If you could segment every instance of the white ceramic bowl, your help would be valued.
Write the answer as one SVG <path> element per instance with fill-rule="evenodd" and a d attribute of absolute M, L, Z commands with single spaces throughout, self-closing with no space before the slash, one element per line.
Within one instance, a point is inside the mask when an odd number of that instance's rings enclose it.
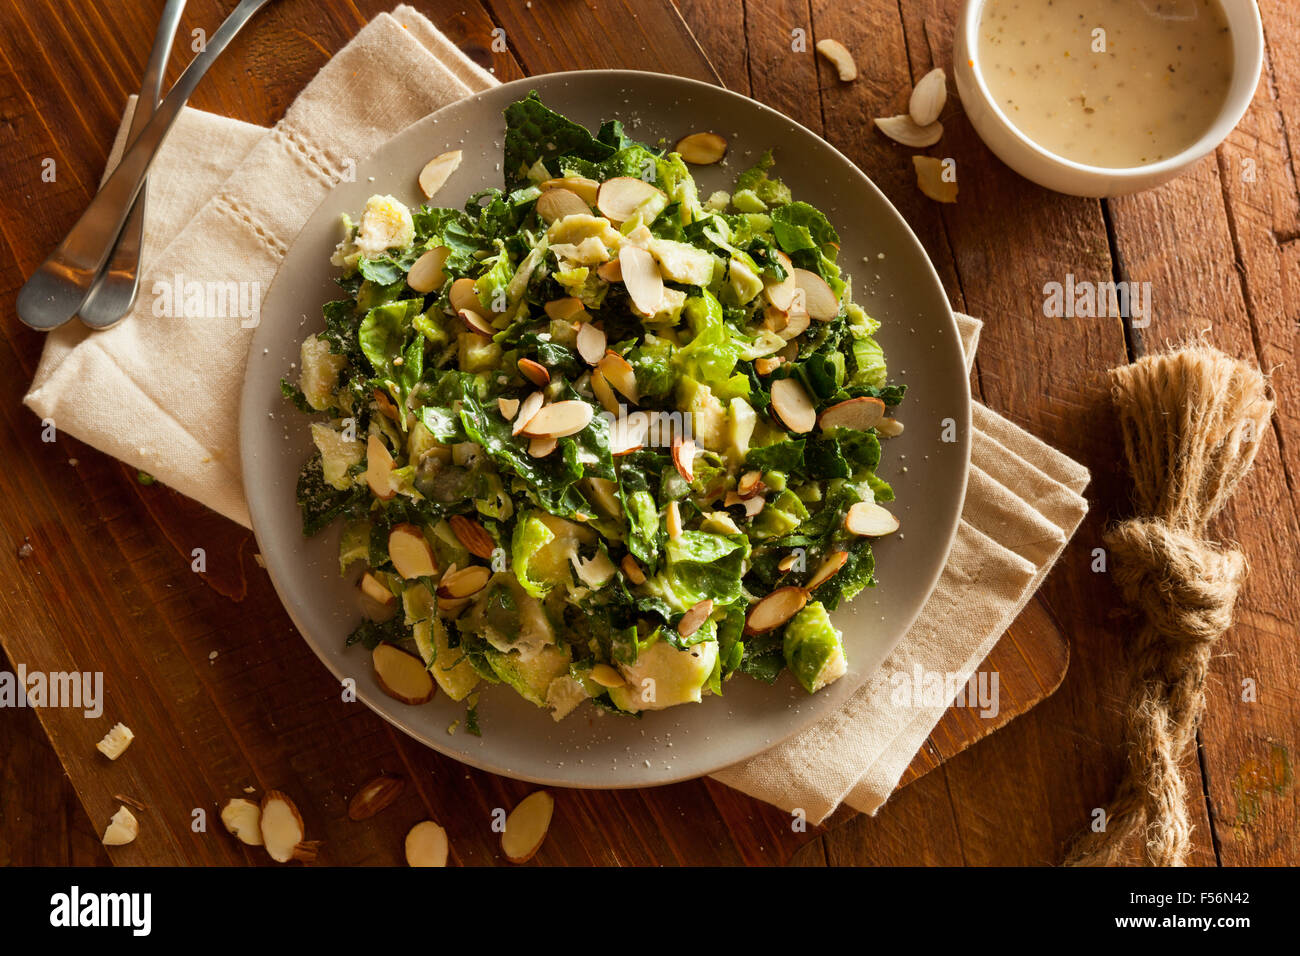
<path fill-rule="evenodd" d="M 1067 194 L 1090 197 L 1116 196 L 1151 188 L 1169 180 L 1215 149 L 1239 122 L 1253 98 L 1262 69 L 1264 41 L 1260 15 L 1255 0 L 1220 0 L 1232 37 L 1234 71 L 1229 92 L 1216 120 L 1203 136 L 1180 153 L 1160 162 L 1129 168 L 1106 168 L 1082 164 L 1054 154 L 1030 139 L 1011 122 L 993 98 L 980 68 L 978 34 L 979 22 L 986 0 L 966 0 L 954 36 L 954 76 L 963 107 L 978 135 L 999 158 L 1023 176 L 1047 188 Z"/>

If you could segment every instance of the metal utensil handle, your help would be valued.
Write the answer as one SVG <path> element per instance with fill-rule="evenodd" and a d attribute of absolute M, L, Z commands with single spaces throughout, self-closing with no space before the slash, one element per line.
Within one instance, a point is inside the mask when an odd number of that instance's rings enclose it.
<path fill-rule="evenodd" d="M 179 78 L 155 113 L 69 233 L 20 291 L 17 302 L 18 317 L 35 328 L 50 329 L 73 317 L 92 281 L 106 261 L 158 149 L 199 81 L 247 21 L 270 0 L 242 0 Z"/>

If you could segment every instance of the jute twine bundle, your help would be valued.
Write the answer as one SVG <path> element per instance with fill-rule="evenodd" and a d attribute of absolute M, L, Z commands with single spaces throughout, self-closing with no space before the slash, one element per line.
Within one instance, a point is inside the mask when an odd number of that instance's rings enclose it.
<path fill-rule="evenodd" d="M 1116 526 L 1105 536 L 1116 582 L 1125 600 L 1143 619 L 1129 650 L 1134 684 L 1126 716 L 1126 773 L 1106 814 L 1106 829 L 1078 840 L 1066 865 L 1113 865 L 1126 862 L 1133 839 L 1141 837 L 1146 865 L 1185 866 L 1192 833 L 1180 763 L 1191 745 L 1205 704 L 1204 689 L 1213 642 L 1231 625 L 1235 598 L 1246 574 L 1247 560 L 1241 552 L 1206 540 L 1206 528 L 1251 467 L 1273 410 L 1265 376 L 1257 369 L 1206 346 L 1194 345 L 1111 370 L 1113 397 L 1123 434 L 1125 455 L 1133 481 L 1137 516 Z"/>

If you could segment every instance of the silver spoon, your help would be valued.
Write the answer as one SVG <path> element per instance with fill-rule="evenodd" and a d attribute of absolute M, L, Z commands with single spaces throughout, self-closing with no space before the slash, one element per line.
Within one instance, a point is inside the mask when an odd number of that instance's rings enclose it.
<path fill-rule="evenodd" d="M 79 309 L 78 316 L 85 325 L 99 330 L 112 326 L 130 312 L 138 293 L 140 262 L 148 184 L 142 186 L 118 238 L 109 263 L 99 274 Z M 128 134 L 128 144 L 135 140 L 154 113 L 162 88 L 163 77 L 186 0 L 167 0 L 157 31 Z"/>
<path fill-rule="evenodd" d="M 201 78 L 248 20 L 271 0 L 242 0 L 179 78 L 78 221 L 54 251 L 20 289 L 15 306 L 20 320 L 39 331 L 54 329 L 74 317 L 95 278 L 108 259 L 160 145 Z"/>

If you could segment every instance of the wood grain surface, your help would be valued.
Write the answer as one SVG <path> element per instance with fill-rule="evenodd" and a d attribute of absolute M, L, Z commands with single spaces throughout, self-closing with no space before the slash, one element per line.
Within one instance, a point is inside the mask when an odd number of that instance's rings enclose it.
<path fill-rule="evenodd" d="M 914 78 L 949 61 L 956 0 L 679 0 L 680 17 L 661 0 L 440 0 L 416 4 L 472 57 L 504 79 L 562 69 L 611 66 L 660 70 L 725 83 L 797 118 L 856 160 L 899 208 L 928 249 L 956 307 L 987 320 L 973 383 L 980 398 L 1092 468 L 1091 516 L 1042 591 L 1056 618 L 1034 602 L 984 665 L 1002 678 L 1003 723 L 1052 692 L 1073 656 L 1062 690 L 974 747 L 995 725 L 951 710 L 911 767 L 904 786 L 875 819 L 840 813 L 824 829 L 795 832 L 787 815 L 707 780 L 642 791 L 563 792 L 538 864 L 723 864 L 1052 863 L 1110 793 L 1120 769 L 1121 658 L 1128 627 L 1107 576 L 1090 570 L 1104 522 L 1125 512 L 1126 494 L 1106 396 L 1105 370 L 1162 343 L 1203 331 L 1224 348 L 1273 368 L 1280 411 L 1256 469 L 1219 529 L 1254 561 L 1238 624 L 1219 646 L 1199 752 L 1186 768 L 1196 783 L 1197 863 L 1296 863 L 1300 810 L 1290 763 L 1300 725 L 1294 561 L 1300 440 L 1295 367 L 1300 207 L 1290 143 L 1300 119 L 1300 64 L 1272 55 L 1249 116 L 1218 152 L 1174 184 L 1110 203 L 1056 196 L 1020 180 L 982 147 L 950 96 L 943 142 L 929 152 L 958 160 L 961 200 L 941 209 L 915 190 L 908 153 L 871 131 L 869 117 L 900 112 Z M 359 707 L 339 704 L 336 684 L 297 636 L 255 561 L 249 534 L 69 438 L 42 443 L 39 422 L 20 403 L 42 343 L 12 316 L 15 291 L 84 207 L 97 181 L 125 99 L 137 87 L 161 2 L 43 0 L 0 8 L 0 146 L 7 178 L 0 232 L 10 253 L 0 267 L 2 389 L 0 551 L 0 637 L 11 662 L 42 670 L 104 669 L 106 710 L 99 722 L 55 710 L 0 714 L 0 860 L 12 863 L 265 863 L 221 833 L 215 812 L 224 798 L 275 787 L 295 796 L 326 863 L 396 863 L 406 828 L 429 815 L 447 826 L 457 864 L 502 862 L 488 820 L 531 788 L 467 768 L 422 748 Z M 270 125 L 329 56 L 388 3 L 279 0 L 231 47 L 200 86 L 194 106 Z M 1155 321 L 1141 334 L 1116 319 L 1044 320 L 1041 287 L 1066 276 L 1152 282 Z M 378 771 L 402 772 L 409 784 L 398 804 L 361 826 L 346 819 L 347 799 Z M 95 842 L 120 793 L 144 802 L 140 840 L 106 854 Z M 836 37 L 857 53 L 860 79 L 845 85 L 809 51 L 821 37 Z M 1290 4 L 1262 3 L 1270 52 L 1295 47 L 1300 18 Z M 119 718 L 141 732 L 128 757 L 110 765 L 92 745 Z M 213 29 L 234 2 L 191 0 L 180 30 Z M 207 549 L 207 573 L 190 572 L 190 548 Z M 55 183 L 39 181 L 45 157 L 59 164 Z M 179 50 L 167 74 L 173 81 L 189 55 Z M 1245 679 L 1258 689 L 1256 703 L 1241 701 Z M 505 30 L 506 51 L 492 52 L 496 29 Z"/>

